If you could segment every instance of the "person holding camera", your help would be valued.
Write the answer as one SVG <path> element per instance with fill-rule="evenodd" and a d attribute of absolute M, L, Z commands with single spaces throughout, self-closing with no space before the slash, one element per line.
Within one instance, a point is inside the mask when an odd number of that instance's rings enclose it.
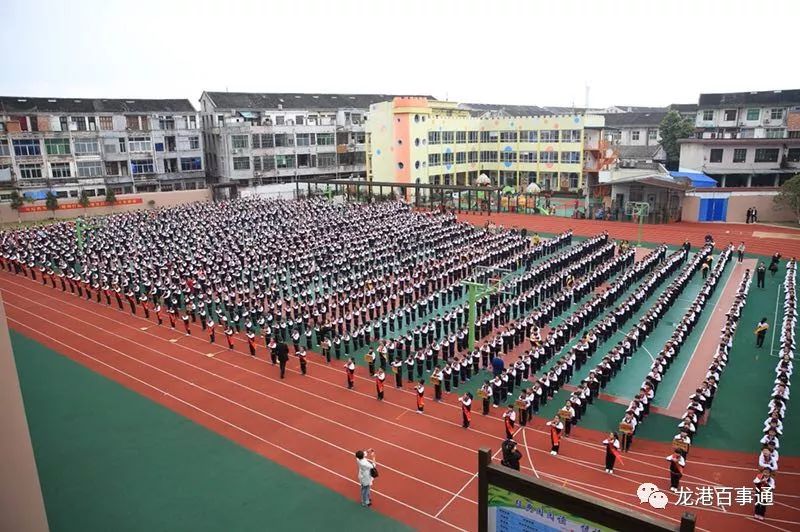
<path fill-rule="evenodd" d="M 515 470 L 520 471 L 520 461 L 522 456 L 520 451 L 517 448 L 517 444 L 514 440 L 509 438 L 504 441 L 502 445 L 502 451 L 503 457 L 500 464 Z"/>
<path fill-rule="evenodd" d="M 355 456 L 357 461 L 358 471 L 358 478 L 360 486 L 361 502 L 361 506 L 368 507 L 372 505 L 370 492 L 373 481 L 378 475 L 376 467 L 375 449 L 368 449 L 366 450 L 360 450 L 356 451 Z"/>

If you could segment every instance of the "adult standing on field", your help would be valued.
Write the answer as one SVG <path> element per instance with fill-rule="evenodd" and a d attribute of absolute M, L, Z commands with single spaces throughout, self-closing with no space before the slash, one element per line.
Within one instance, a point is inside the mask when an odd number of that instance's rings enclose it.
<path fill-rule="evenodd" d="M 777 273 L 779 264 L 780 263 L 781 255 L 778 251 L 771 257 L 771 262 L 768 268 L 771 273 L 771 276 L 773 276 Z"/>
<path fill-rule="evenodd" d="M 280 378 L 283 379 L 285 378 L 286 365 L 288 361 L 288 347 L 285 342 L 281 341 L 276 345 L 275 350 L 278 359 L 280 370 Z"/>
<path fill-rule="evenodd" d="M 360 486 L 361 506 L 368 507 L 372 505 L 370 493 L 372 484 L 375 476 L 377 476 L 377 470 L 375 467 L 375 452 L 372 448 L 367 450 L 359 450 L 355 453 L 358 469 L 358 478 Z"/>
<path fill-rule="evenodd" d="M 763 261 L 759 261 L 756 272 L 757 274 L 757 287 L 763 289 L 765 286 L 765 279 L 766 267 Z"/>

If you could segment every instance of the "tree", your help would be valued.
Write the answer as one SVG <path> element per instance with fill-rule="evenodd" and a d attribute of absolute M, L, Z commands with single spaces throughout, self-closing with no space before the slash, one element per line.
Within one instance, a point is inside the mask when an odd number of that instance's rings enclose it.
<path fill-rule="evenodd" d="M 11 201 L 10 206 L 13 210 L 17 211 L 18 215 L 18 222 L 21 222 L 21 215 L 19 209 L 24 205 L 24 201 L 23 197 L 16 190 L 11 193 L 10 198 Z"/>
<path fill-rule="evenodd" d="M 694 131 L 694 126 L 691 120 L 683 117 L 675 110 L 670 110 L 662 120 L 659 127 L 659 131 L 661 139 L 661 145 L 666 153 L 667 161 L 666 167 L 677 170 L 680 157 L 680 147 L 678 140 L 691 137 Z"/>
<path fill-rule="evenodd" d="M 114 204 L 116 203 L 116 195 L 115 191 L 111 188 L 107 188 L 106 191 L 105 197 L 105 201 L 113 205 Z"/>
<path fill-rule="evenodd" d="M 45 202 L 46 208 L 53 212 L 53 218 L 55 218 L 55 212 L 58 208 L 59 203 L 58 198 L 52 191 L 48 191 L 46 195 Z"/>
<path fill-rule="evenodd" d="M 791 210 L 800 223 L 800 174 L 797 174 L 785 182 L 780 188 L 779 194 L 775 196 L 773 201 L 778 205 L 791 209 Z"/>
<path fill-rule="evenodd" d="M 78 200 L 78 204 L 82 206 L 85 212 L 90 203 L 90 198 L 87 193 L 86 190 L 82 190 L 81 192 Z"/>

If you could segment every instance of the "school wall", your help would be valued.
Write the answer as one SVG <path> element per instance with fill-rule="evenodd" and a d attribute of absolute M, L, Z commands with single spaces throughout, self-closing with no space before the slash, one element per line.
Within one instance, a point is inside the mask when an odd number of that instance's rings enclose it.
<path fill-rule="evenodd" d="M 55 211 L 55 218 L 60 219 L 69 219 L 78 217 L 83 215 L 96 216 L 156 207 L 167 207 L 202 201 L 208 201 L 212 199 L 211 189 L 201 189 L 197 190 L 190 190 L 167 192 L 144 193 L 117 195 L 117 202 L 126 199 L 141 198 L 142 202 L 137 204 L 119 205 L 104 207 L 91 207 L 85 210 L 81 208 L 75 209 L 60 209 Z M 25 213 L 19 213 L 19 219 L 24 222 L 50 220 L 53 216 L 53 211 L 41 211 Z M 14 223 L 18 221 L 18 212 L 10 208 L 10 203 L 1 203 L 0 208 L 0 223 Z M 76 204 L 78 200 L 72 199 L 60 199 L 58 204 Z M 32 203 L 26 203 L 25 206 L 45 206 L 45 201 L 37 201 Z M 103 196 L 90 199 L 94 201 L 104 201 Z M 148 206 L 151 200 L 155 202 L 153 207 Z"/>
<path fill-rule="evenodd" d="M 3 458 L 3 473 L 0 477 L 0 530 L 7 531 L 48 532 L 48 524 L 22 397 L 8 330 L 2 298 L 0 298 L 0 423 L 3 433 L 0 437 L 0 454 Z"/>
<path fill-rule="evenodd" d="M 733 188 L 698 189 L 687 193 L 682 204 L 682 221 L 693 222 L 698 222 L 701 198 L 727 198 L 728 202 L 726 218 L 726 222 L 733 223 L 745 223 L 747 209 L 754 206 L 757 210 L 759 222 L 775 222 L 798 221 L 791 210 L 774 203 L 774 199 L 778 194 L 778 189 L 772 187 L 752 188 L 745 189 Z"/>

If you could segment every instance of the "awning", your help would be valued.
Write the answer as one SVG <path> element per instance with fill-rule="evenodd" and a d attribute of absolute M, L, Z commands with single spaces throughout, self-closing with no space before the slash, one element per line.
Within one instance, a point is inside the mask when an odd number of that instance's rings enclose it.
<path fill-rule="evenodd" d="M 683 171 L 672 171 L 668 173 L 674 178 L 683 178 L 688 179 L 692 186 L 696 188 L 710 188 L 717 187 L 717 182 L 712 178 L 701 172 L 696 172 L 681 170 Z"/>
<path fill-rule="evenodd" d="M 256 113 L 248 111 L 238 111 L 238 114 L 244 118 L 249 119 L 257 119 L 258 117 Z"/>

